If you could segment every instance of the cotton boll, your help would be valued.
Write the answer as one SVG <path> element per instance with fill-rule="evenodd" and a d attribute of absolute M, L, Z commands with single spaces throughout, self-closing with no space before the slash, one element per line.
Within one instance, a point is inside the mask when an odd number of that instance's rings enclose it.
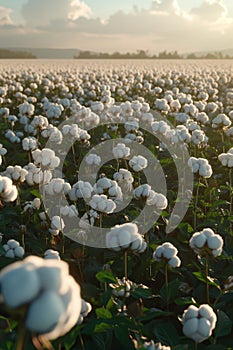
<path fill-rule="evenodd" d="M 11 265 L 4 269 L 0 277 L 1 292 L 3 297 L 4 303 L 9 307 L 13 308 L 18 307 L 25 303 L 29 302 L 36 297 L 40 290 L 40 281 L 38 276 L 34 269 L 33 265 L 29 263 L 24 266 L 21 265 L 21 263 L 15 263 L 18 265 L 14 265 L 14 270 Z"/>
<path fill-rule="evenodd" d="M 15 250 L 14 249 L 10 249 L 5 253 L 5 257 L 12 259 L 16 258 L 15 257 Z"/>
<path fill-rule="evenodd" d="M 188 309 L 186 310 L 185 311 L 183 315 L 183 322 L 185 322 L 185 321 L 193 318 L 197 318 L 198 316 L 199 309 L 195 306 L 194 305 L 190 305 Z"/>
<path fill-rule="evenodd" d="M 168 262 L 169 265 L 174 268 L 179 267 L 181 264 L 181 260 L 176 256 L 174 257 L 172 257 Z"/>
<path fill-rule="evenodd" d="M 24 248 L 20 246 L 19 246 L 15 248 L 14 252 L 15 256 L 19 258 L 23 258 L 23 257 L 25 253 Z"/>
<path fill-rule="evenodd" d="M 191 318 L 187 320 L 184 324 L 183 328 L 183 332 L 185 336 L 190 337 L 192 338 L 193 334 L 195 334 L 197 332 L 198 328 L 198 319 L 196 318 Z"/>
<path fill-rule="evenodd" d="M 63 318 L 65 313 L 65 309 L 61 299 L 59 295 L 54 291 L 49 290 L 43 292 L 36 300 L 32 302 L 28 311 L 25 323 L 26 326 L 30 331 L 38 333 L 44 333 L 49 332 L 52 328 L 56 327 L 57 323 Z"/>
<path fill-rule="evenodd" d="M 221 248 L 222 248 L 223 244 L 223 240 L 221 236 L 220 235 L 216 235 L 212 237 L 210 237 L 208 238 L 207 243 L 209 248 L 213 250 L 215 250 Z"/>

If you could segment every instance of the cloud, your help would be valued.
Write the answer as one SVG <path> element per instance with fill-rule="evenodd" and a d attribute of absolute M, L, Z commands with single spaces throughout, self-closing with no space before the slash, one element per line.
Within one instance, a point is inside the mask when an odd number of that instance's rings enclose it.
<path fill-rule="evenodd" d="M 204 2 L 198 7 L 193 8 L 190 12 L 191 15 L 196 16 L 205 21 L 214 22 L 221 18 L 226 17 L 227 15 L 227 9 L 221 0 L 212 1 L 208 0 L 204 0 Z"/>
<path fill-rule="evenodd" d="M 90 7 L 84 2 L 79 0 L 72 0 L 70 4 L 71 9 L 69 13 L 68 14 L 68 19 L 72 20 L 72 21 L 77 19 L 81 17 L 88 18 L 92 15 L 92 11 Z"/>
<path fill-rule="evenodd" d="M 11 19 L 10 14 L 12 13 L 12 9 L 8 8 L 7 8 L 0 6 L 0 24 L 1 28 L 3 26 L 11 26 L 13 23 Z"/>
<path fill-rule="evenodd" d="M 35 26 L 49 25 L 51 21 L 60 19 L 69 20 L 73 21 L 81 17 L 88 18 L 91 16 L 92 12 L 91 8 L 83 1 L 79 0 L 28 0 L 26 4 L 22 8 L 22 14 L 25 21 L 27 25 Z"/>
<path fill-rule="evenodd" d="M 201 5 L 192 9 L 188 14 L 182 11 L 177 0 L 153 0 L 149 8 L 133 9 L 127 13 L 123 11 L 117 11 L 104 21 L 100 18 L 96 18 L 85 1 L 77 0 L 28 0 L 22 9 L 25 22 L 24 30 L 17 30 L 13 37 L 13 32 L 6 34 L 8 28 L 0 32 L 1 42 L 5 38 L 11 38 L 12 46 L 16 45 L 39 47 L 78 48 L 87 50 L 108 51 L 135 51 L 139 49 L 148 49 L 152 52 L 157 52 L 163 50 L 177 50 L 181 52 L 209 50 L 217 50 L 233 46 L 232 45 L 233 19 L 228 16 L 227 10 L 221 0 L 203 1 Z"/>

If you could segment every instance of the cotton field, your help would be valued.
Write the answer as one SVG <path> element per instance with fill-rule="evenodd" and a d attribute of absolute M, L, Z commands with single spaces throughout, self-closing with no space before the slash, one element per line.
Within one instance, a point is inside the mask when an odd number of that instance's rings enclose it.
<path fill-rule="evenodd" d="M 0 348 L 4 349 L 115 350 L 120 349 L 228 350 L 233 349 L 233 112 L 233 63 L 229 61 L 145 61 L 63 60 L 1 61 L 0 66 L 0 276 Z"/>

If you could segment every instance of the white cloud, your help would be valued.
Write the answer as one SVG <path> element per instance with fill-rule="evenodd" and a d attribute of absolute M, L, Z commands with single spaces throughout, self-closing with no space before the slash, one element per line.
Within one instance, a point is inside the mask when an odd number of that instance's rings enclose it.
<path fill-rule="evenodd" d="M 10 14 L 12 13 L 12 9 L 8 8 L 7 8 L 0 6 L 0 26 L 9 26 L 13 24 L 13 23 L 11 19 Z"/>
<path fill-rule="evenodd" d="M 99 18 L 95 18 L 90 8 L 84 1 L 78 0 L 28 0 L 22 10 L 25 21 L 24 30 L 7 32 L 7 28 L 0 32 L 1 42 L 11 40 L 13 46 L 17 45 L 39 47 L 79 48 L 88 50 L 123 51 L 135 51 L 139 49 L 148 49 L 152 52 L 157 52 L 163 50 L 177 50 L 181 52 L 224 49 L 232 46 L 233 19 L 229 17 L 222 0 L 203 0 L 201 6 L 193 8 L 188 14 L 182 11 L 177 0 L 156 0 L 151 2 L 150 9 L 134 9 L 127 13 L 120 11 L 112 14 L 107 20 L 103 21 Z"/>
<path fill-rule="evenodd" d="M 77 19 L 81 17 L 88 18 L 92 15 L 92 11 L 90 7 L 84 2 L 79 0 L 72 0 L 70 4 L 71 9 L 69 13 L 68 14 L 68 19 L 72 20 L 72 21 Z"/>
<path fill-rule="evenodd" d="M 201 19 L 208 22 L 214 22 L 218 20 L 220 18 L 226 17 L 227 15 L 227 9 L 223 2 L 220 0 L 212 1 L 208 0 L 204 0 L 202 4 L 198 7 L 194 8 L 190 11 L 190 15 L 197 16 Z"/>

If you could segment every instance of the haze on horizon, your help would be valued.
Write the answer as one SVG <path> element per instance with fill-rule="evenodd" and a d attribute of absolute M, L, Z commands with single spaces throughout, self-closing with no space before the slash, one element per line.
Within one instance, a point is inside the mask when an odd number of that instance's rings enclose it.
<path fill-rule="evenodd" d="M 233 48 L 232 36 L 233 30 L 233 0 L 227 0 L 137 0 L 120 0 L 116 2 L 105 0 L 0 0 L 0 47 L 63 48 L 75 48 L 83 50 L 105 51 L 112 52 L 116 51 L 123 52 L 129 51 L 134 52 L 140 49 L 149 50 L 149 52 L 154 53 L 164 50 L 186 52 L 219 50 Z"/>

